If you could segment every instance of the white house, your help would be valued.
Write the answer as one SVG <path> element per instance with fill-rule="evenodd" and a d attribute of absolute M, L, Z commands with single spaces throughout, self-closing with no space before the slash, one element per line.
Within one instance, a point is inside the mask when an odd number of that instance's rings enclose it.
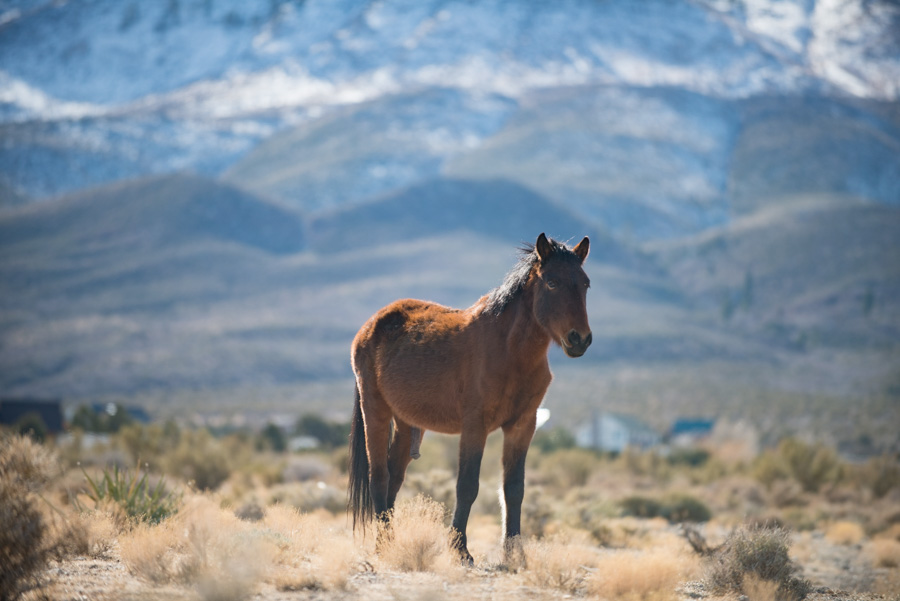
<path fill-rule="evenodd" d="M 588 420 L 574 432 L 577 445 L 584 448 L 590 448 L 610 452 L 621 452 L 628 446 L 645 449 L 660 444 L 661 436 L 649 426 L 633 416 L 598 411 L 594 410 Z"/>

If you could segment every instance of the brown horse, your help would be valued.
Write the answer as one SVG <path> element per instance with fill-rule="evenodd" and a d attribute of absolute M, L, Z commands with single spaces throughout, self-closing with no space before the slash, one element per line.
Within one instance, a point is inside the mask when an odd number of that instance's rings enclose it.
<path fill-rule="evenodd" d="M 364 324 L 352 343 L 352 364 L 358 386 L 350 439 L 350 472 L 349 505 L 355 527 L 376 517 L 387 521 L 411 458 L 418 455 L 418 443 L 423 430 L 460 435 L 457 501 L 452 523 L 456 546 L 464 562 L 473 562 L 467 547 L 466 528 L 470 510 L 478 492 L 480 467 L 487 434 L 501 427 L 504 433 L 502 503 L 504 522 L 504 548 L 510 552 L 520 533 L 520 518 L 524 489 L 525 456 L 535 429 L 537 411 L 552 378 L 547 355 L 551 341 L 561 345 L 568 357 L 581 357 L 592 341 L 586 310 L 586 294 L 590 282 L 582 267 L 590 249 L 587 236 L 573 250 L 541 234 L 533 247 L 529 245 L 504 282 L 467 309 L 458 310 L 419 300 L 398 300 L 379 311 Z"/>

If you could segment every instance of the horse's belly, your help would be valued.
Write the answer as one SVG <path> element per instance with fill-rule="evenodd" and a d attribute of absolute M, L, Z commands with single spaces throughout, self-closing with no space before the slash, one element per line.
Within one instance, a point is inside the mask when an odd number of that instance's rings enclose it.
<path fill-rule="evenodd" d="M 460 397 L 455 392 L 457 384 L 445 378 L 425 378 L 410 374 L 405 376 L 393 376 L 385 378 L 381 388 L 385 400 L 395 414 L 406 423 L 425 429 L 448 434 L 456 434 L 461 432 L 462 426 Z"/>

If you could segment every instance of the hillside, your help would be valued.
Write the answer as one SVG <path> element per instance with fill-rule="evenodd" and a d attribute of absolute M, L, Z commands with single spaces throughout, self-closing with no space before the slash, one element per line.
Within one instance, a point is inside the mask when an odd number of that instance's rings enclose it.
<path fill-rule="evenodd" d="M 571 121 L 579 111 L 558 98 L 543 112 L 531 102 L 541 91 L 584 88 L 587 98 L 599 87 L 609 90 L 588 114 L 608 107 L 624 125 L 620 144 L 615 129 L 599 131 L 596 113 L 586 125 L 610 150 L 596 147 L 571 124 L 549 137 L 563 156 L 548 153 L 534 135 L 529 146 L 512 150 L 547 173 L 568 173 L 574 181 L 565 191 L 577 192 L 611 228 L 621 224 L 643 238 L 643 220 L 656 232 L 679 233 L 722 220 L 723 156 L 734 136 L 733 119 L 721 113 L 721 102 L 767 97 L 861 98 L 893 103 L 898 97 L 900 58 L 895 35 L 900 11 L 892 2 L 701 2 L 673 3 L 655 0 L 638 9 L 626 2 L 507 3 L 496 0 L 472 4 L 443 0 L 411 8 L 401 3 L 365 0 L 160 2 L 16 0 L 5 4 L 0 30 L 0 168 L 15 193 L 39 200 L 115 180 L 185 170 L 216 176 L 234 167 L 251 189 L 316 209 L 381 194 L 437 175 L 447 161 L 479 149 L 521 106 L 540 119 L 556 108 Z M 682 138 L 657 140 L 634 130 L 641 118 L 655 130 L 700 126 L 683 151 L 676 148 Z M 572 163 L 577 156 L 587 156 L 589 168 L 608 183 L 594 183 Z M 644 195 L 621 174 L 645 177 L 651 186 Z M 512 165 L 501 165 L 483 176 L 511 178 Z M 601 194 L 634 203 L 621 212 Z M 537 185 L 543 177 L 517 180 L 559 200 Z M 696 111 L 671 102 L 680 95 L 696 105 Z M 515 129 L 526 134 L 532 127 L 519 120 Z M 553 158 L 537 164 L 529 155 Z"/>
<path fill-rule="evenodd" d="M 502 180 L 472 181 L 453 179 L 434 179 L 390 194 L 371 202 L 314 216 L 309 223 L 310 246 L 321 251 L 335 247 L 354 248 L 375 246 L 440 235 L 457 230 L 464 230 L 505 241 L 513 245 L 531 242 L 542 231 L 553 237 L 568 241 L 586 235 L 591 237 L 592 251 L 601 262 L 636 264 L 636 255 L 617 242 L 595 225 L 562 205 L 550 201 L 520 185 Z"/>
<path fill-rule="evenodd" d="M 841 194 L 860 197 L 896 206 L 900 205 L 900 114 L 897 103 L 881 103 L 863 100 L 847 100 L 810 96 L 789 98 L 761 97 L 740 102 L 740 129 L 735 141 L 728 178 L 728 196 L 735 214 L 747 214 L 772 202 L 807 197 L 811 194 Z"/>
<path fill-rule="evenodd" d="M 455 177 L 482 178 L 500 177 L 523 183 L 558 202 L 578 205 L 582 211 L 619 235 L 641 239 L 667 237 L 696 231 L 728 219 L 728 206 L 725 195 L 731 149 L 738 128 L 732 103 L 673 88 L 637 88 L 580 86 L 534 93 L 502 130 L 479 147 L 450 161 L 443 172 Z"/>
<path fill-rule="evenodd" d="M 255 192 L 313 211 L 356 204 L 438 175 L 446 159 L 465 152 L 496 132 L 515 107 L 515 103 L 503 97 L 473 94 L 460 90 L 433 88 L 419 92 L 383 97 L 367 102 L 334 109 L 317 118 L 269 137 L 226 171 L 223 177 Z"/>
<path fill-rule="evenodd" d="M 896 401 L 900 286 L 896 260 L 900 182 L 900 45 L 900 6 L 887 0 L 796 0 L 600 2 L 584 0 L 545 3 L 366 0 L 223 0 L 148 2 L 109 0 L 11 0 L 0 8 L 0 393 L 75 398 L 143 398 L 159 406 L 334 408 L 333 399 L 350 395 L 347 349 L 359 325 L 382 305 L 405 296 L 465 307 L 498 284 L 516 260 L 516 248 L 542 231 L 565 241 L 591 236 L 589 312 L 595 343 L 581 361 L 551 350 L 551 363 L 559 375 L 547 403 L 573 423 L 598 404 L 665 420 L 684 412 L 764 416 L 773 429 L 787 408 L 804 428 L 809 402 L 863 407 Z"/>
<path fill-rule="evenodd" d="M 771 207 L 700 235 L 669 244 L 658 244 L 658 256 L 685 292 L 703 309 L 774 341 L 803 350 L 817 346 L 856 347 L 896 347 L 900 340 L 900 263 L 895 259 L 900 256 L 900 210 L 847 197 L 803 197 L 772 201 Z"/>

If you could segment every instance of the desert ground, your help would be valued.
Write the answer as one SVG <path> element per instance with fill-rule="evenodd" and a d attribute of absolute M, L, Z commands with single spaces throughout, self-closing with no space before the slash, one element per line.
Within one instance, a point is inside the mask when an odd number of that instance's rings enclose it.
<path fill-rule="evenodd" d="M 337 600 L 342 599 L 596 599 L 646 601 L 731 599 L 744 601 L 900 599 L 900 471 L 895 457 L 877 457 L 860 464 L 847 463 L 826 446 L 789 439 L 750 458 L 723 444 L 660 453 L 628 450 L 614 457 L 568 446 L 557 433 L 539 434 L 529 455 L 521 555 L 504 557 L 497 495 L 499 438 L 490 438 L 483 466 L 481 487 L 467 534 L 476 565 L 464 568 L 449 548 L 448 514 L 453 508 L 454 438 L 426 435 L 420 460 L 412 464 L 389 531 L 378 533 L 374 527 L 354 533 L 344 509 L 346 449 L 278 453 L 247 433 L 213 436 L 203 431 L 182 430 L 172 426 L 130 426 L 109 437 L 107 444 L 87 450 L 81 441 L 39 443 L 7 432 L 0 447 L 2 588 L 3 599 Z"/>

